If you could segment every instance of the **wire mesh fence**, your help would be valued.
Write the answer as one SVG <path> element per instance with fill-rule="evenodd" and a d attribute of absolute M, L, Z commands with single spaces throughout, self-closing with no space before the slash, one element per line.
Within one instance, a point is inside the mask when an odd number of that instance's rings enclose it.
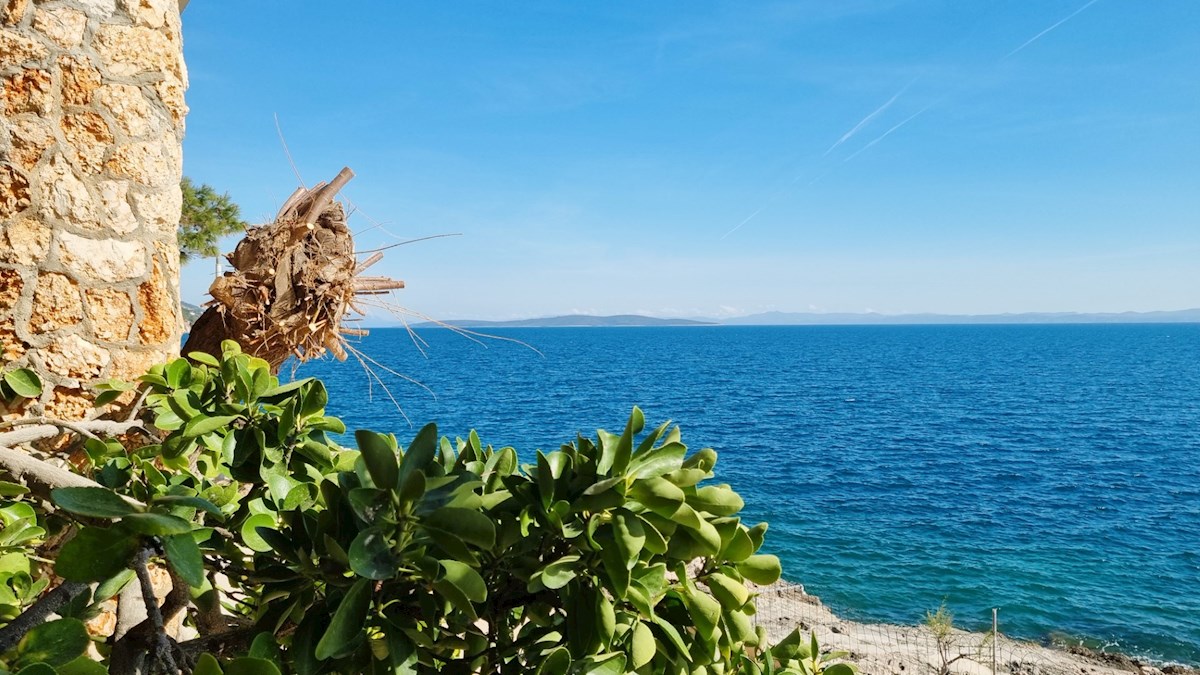
<path fill-rule="evenodd" d="M 845 660 L 855 664 L 863 675 L 1108 675 L 1129 673 L 1062 651 L 1007 637 L 998 631 L 968 632 L 935 621 L 913 626 L 859 623 L 839 618 L 799 585 L 780 583 L 758 589 L 756 624 L 765 628 L 771 641 L 778 641 L 798 627 L 804 632 L 814 631 L 824 651 L 846 651 L 848 655 Z"/>

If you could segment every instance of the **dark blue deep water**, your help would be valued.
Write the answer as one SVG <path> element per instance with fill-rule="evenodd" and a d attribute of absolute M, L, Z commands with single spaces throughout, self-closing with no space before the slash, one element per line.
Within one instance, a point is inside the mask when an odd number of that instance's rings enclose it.
<path fill-rule="evenodd" d="M 429 357 L 422 357 L 405 330 L 375 330 L 357 346 L 372 358 L 427 385 L 437 397 L 377 369 L 415 425 L 433 420 L 451 438 L 476 428 L 485 442 L 530 453 L 603 428 L 620 431 L 633 404 L 641 405 L 651 425 L 673 418 L 691 448 L 710 446 L 719 451 L 718 477 L 744 495 L 748 519 L 770 521 L 767 548 L 784 559 L 785 574 L 844 614 L 862 619 L 914 624 L 944 599 L 963 626 L 988 625 L 991 607 L 999 607 L 1002 632 L 1038 640 L 1054 631 L 1092 639 L 1138 655 L 1200 663 L 1200 325 L 1075 325 L 1062 326 L 731 327 L 495 330 L 495 334 L 528 342 L 544 355 L 511 343 L 486 339 L 483 347 L 443 329 L 421 331 Z M 354 361 L 309 363 L 297 373 L 324 378 L 331 392 L 331 411 L 355 427 L 395 431 L 403 443 L 414 430 L 377 386 L 369 398 L 367 375 Z"/>

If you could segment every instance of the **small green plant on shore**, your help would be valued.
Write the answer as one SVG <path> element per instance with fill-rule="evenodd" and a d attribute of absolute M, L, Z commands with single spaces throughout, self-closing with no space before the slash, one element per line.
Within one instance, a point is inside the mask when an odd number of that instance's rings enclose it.
<path fill-rule="evenodd" d="M 755 653 L 766 646 L 763 632 L 753 626 L 754 598 L 746 583 L 771 584 L 781 575 L 777 557 L 759 553 L 767 524 L 748 526 L 738 517 L 744 502 L 729 486 L 711 483 L 717 456 L 710 448 L 689 454 L 676 426 L 645 430 L 642 412 L 635 407 L 622 433 L 579 437 L 556 450 L 519 457 L 515 449 L 486 446 L 475 433 L 450 441 L 429 424 L 404 446 L 392 434 L 356 431 L 356 450 L 335 443 L 344 423 L 325 414 L 327 391 L 315 378 L 281 384 L 263 360 L 251 357 L 229 342 L 220 358 L 198 353 L 152 368 L 139 383 L 149 444 L 139 446 L 107 437 L 85 438 L 72 485 L 27 495 L 25 486 L 0 484 L 12 501 L 0 514 L 27 567 L 7 563 L 0 631 L 0 674 L 195 672 L 202 675 L 318 675 L 322 673 L 786 673 L 848 675 L 849 670 L 796 631 L 756 666 Z M 148 617 L 120 636 L 92 640 L 83 627 L 130 583 L 149 589 L 151 563 L 169 571 L 174 587 L 164 600 L 135 608 L 118 602 L 118 613 L 138 608 Z M 74 535 L 42 548 L 43 519 Z M 163 627 L 180 619 L 199 636 L 183 640 Z M 102 406 L 129 388 L 106 382 Z M 39 595 L 52 574 L 66 581 Z M 94 645 L 99 662 L 84 655 Z"/>
<path fill-rule="evenodd" d="M 839 661 L 849 656 L 849 652 L 841 651 L 822 652 L 815 632 L 810 632 L 808 639 L 798 628 L 774 646 L 766 647 L 757 659 L 746 659 L 742 666 L 742 671 L 748 675 L 854 675 L 858 672 L 854 665 Z"/>

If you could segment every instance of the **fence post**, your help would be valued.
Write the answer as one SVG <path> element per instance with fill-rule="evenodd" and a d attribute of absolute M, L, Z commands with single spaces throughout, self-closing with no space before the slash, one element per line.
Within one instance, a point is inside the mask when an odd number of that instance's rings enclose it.
<path fill-rule="evenodd" d="M 997 675 L 997 653 L 998 631 L 998 608 L 993 608 L 992 611 L 993 616 L 992 627 L 992 669 L 993 675 Z"/>

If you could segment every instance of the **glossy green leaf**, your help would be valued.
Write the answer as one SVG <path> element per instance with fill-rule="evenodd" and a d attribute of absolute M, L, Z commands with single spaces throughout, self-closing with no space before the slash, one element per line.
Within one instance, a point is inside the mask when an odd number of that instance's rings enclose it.
<path fill-rule="evenodd" d="M 544 567 L 540 572 L 540 578 L 543 585 L 550 589 L 560 589 L 578 575 L 580 555 L 566 555 Z"/>
<path fill-rule="evenodd" d="M 257 533 L 256 528 L 261 527 L 271 529 L 276 528 L 276 519 L 271 515 L 263 513 L 258 513 L 247 518 L 243 523 L 240 533 L 244 543 L 253 550 L 259 552 L 267 552 L 272 549 L 271 545 Z"/>
<path fill-rule="evenodd" d="M 487 588 L 482 578 L 475 569 L 468 565 L 457 561 L 449 560 L 441 560 L 442 575 L 433 585 L 436 590 L 460 610 L 472 617 L 476 614 L 471 602 L 484 602 L 487 597 Z"/>
<path fill-rule="evenodd" d="M 53 666 L 65 664 L 84 654 L 90 642 L 86 628 L 82 621 L 72 618 L 49 621 L 35 627 L 25 634 L 18 645 L 16 662 L 19 667 L 37 663 L 43 663 Z"/>
<path fill-rule="evenodd" d="M 20 368 L 5 372 L 3 375 L 3 380 L 17 395 L 28 398 L 34 398 L 40 395 L 42 390 L 42 383 L 38 375 L 33 370 L 26 368 Z"/>
<path fill-rule="evenodd" d="M 163 543 L 166 557 L 172 568 L 190 587 L 199 588 L 204 584 L 205 580 L 204 560 L 200 550 L 191 532 L 164 537 Z"/>
<path fill-rule="evenodd" d="M 55 564 L 55 573 L 67 580 L 87 582 L 98 582 L 113 576 L 125 568 L 139 547 L 138 537 L 120 528 L 83 527 L 61 550 Z"/>
<path fill-rule="evenodd" d="M 0 497 L 10 497 L 19 496 L 30 492 L 29 488 L 23 485 L 6 481 L 0 481 Z"/>
<path fill-rule="evenodd" d="M 688 502 L 696 509 L 710 513 L 717 516 L 730 516 L 739 512 L 745 506 L 742 498 L 727 485 L 719 486 L 706 486 L 697 489 L 696 494 L 688 498 Z"/>
<path fill-rule="evenodd" d="M 118 518 L 137 513 L 137 509 L 120 496 L 108 489 L 100 487 L 69 487 L 65 488 L 56 488 L 51 491 L 51 498 L 57 506 L 66 510 L 80 515 L 98 518 Z"/>
<path fill-rule="evenodd" d="M 364 626 L 371 601 L 372 582 L 366 579 L 358 579 L 347 592 L 338 606 L 328 627 L 316 646 L 315 655 L 318 660 L 340 657 L 352 652 L 364 636 Z"/>
<path fill-rule="evenodd" d="M 403 485 L 413 471 L 423 471 L 429 476 L 428 469 L 438 450 L 437 426 L 431 423 L 422 428 L 405 451 L 400 464 L 398 480 L 396 484 Z"/>
<path fill-rule="evenodd" d="M 629 651 L 632 658 L 631 666 L 636 670 L 651 661 L 657 652 L 656 642 L 651 629 L 644 623 L 638 620 L 633 627 Z"/>
<path fill-rule="evenodd" d="M 88 657 L 85 652 L 85 654 L 65 664 L 60 665 L 55 668 L 57 675 L 108 675 L 109 669 L 100 663 Z"/>
<path fill-rule="evenodd" d="M 640 520 L 633 514 L 623 510 L 615 513 L 612 520 L 615 543 L 621 554 L 626 560 L 627 568 L 632 569 L 636 564 L 646 541 L 645 530 Z"/>
<path fill-rule="evenodd" d="M 123 569 L 111 577 L 101 582 L 94 591 L 92 601 L 96 603 L 102 602 L 116 596 L 128 583 L 134 579 L 135 575 L 134 571 L 130 569 Z"/>
<path fill-rule="evenodd" d="M 151 500 L 151 505 L 160 505 L 169 507 L 176 506 L 183 506 L 205 511 L 219 520 L 224 520 L 224 515 L 220 508 L 208 500 L 195 496 L 173 495 L 163 495 L 155 497 Z"/>
<path fill-rule="evenodd" d="M 541 662 L 536 672 L 536 675 L 566 675 L 569 671 L 571 663 L 571 656 L 569 651 L 565 648 L 560 646 L 550 651 Z"/>
<path fill-rule="evenodd" d="M 247 657 L 241 657 L 233 660 L 226 665 L 224 669 L 224 675 L 281 675 L 281 672 L 277 665 L 268 660 L 259 658 Z"/>
<path fill-rule="evenodd" d="M 660 477 L 639 479 L 631 485 L 630 495 L 649 509 L 666 517 L 670 517 L 685 500 L 685 495 L 681 489 L 668 481 Z"/>
<path fill-rule="evenodd" d="M 236 420 L 241 419 L 241 417 L 236 415 L 212 416 L 211 417 L 202 415 L 193 418 L 184 425 L 183 434 L 183 438 L 193 438 L 228 427 Z"/>
<path fill-rule="evenodd" d="M 365 430 L 356 430 L 355 436 L 358 447 L 372 480 L 376 487 L 387 490 L 395 489 L 398 484 L 399 468 L 396 449 L 392 439 L 385 435 Z"/>
<path fill-rule="evenodd" d="M 728 611 L 737 610 L 744 606 L 749 599 L 749 592 L 744 583 L 730 578 L 716 571 L 705 578 L 705 582 L 713 596 L 721 603 L 722 607 Z"/>
<path fill-rule="evenodd" d="M 173 535 L 189 533 L 194 529 L 194 524 L 182 518 L 168 514 L 152 512 L 128 514 L 121 521 L 122 526 L 138 533 L 152 535 Z"/>
<path fill-rule="evenodd" d="M 716 599 L 694 588 L 684 588 L 683 598 L 698 633 L 702 637 L 706 640 L 711 640 L 715 630 L 720 620 L 721 612 L 721 605 Z"/>
<path fill-rule="evenodd" d="M 203 653 L 197 660 L 191 675 L 223 675 L 223 672 L 216 658 L 208 653 Z"/>
<path fill-rule="evenodd" d="M 736 565 L 737 569 L 746 579 L 760 585 L 769 585 L 778 581 L 781 575 L 781 565 L 779 559 L 774 555 L 764 554 L 752 555 Z"/>
<path fill-rule="evenodd" d="M 421 522 L 426 528 L 430 528 L 453 535 L 467 543 L 486 550 L 491 549 L 495 544 L 496 533 L 494 524 L 491 518 L 477 510 L 453 507 L 444 507 L 426 515 Z"/>
<path fill-rule="evenodd" d="M 381 528 L 373 527 L 359 532 L 353 541 L 348 551 L 348 556 L 351 569 L 357 574 L 369 579 L 378 580 L 390 579 L 396 575 L 398 565 L 392 553 L 391 548 Z"/>

